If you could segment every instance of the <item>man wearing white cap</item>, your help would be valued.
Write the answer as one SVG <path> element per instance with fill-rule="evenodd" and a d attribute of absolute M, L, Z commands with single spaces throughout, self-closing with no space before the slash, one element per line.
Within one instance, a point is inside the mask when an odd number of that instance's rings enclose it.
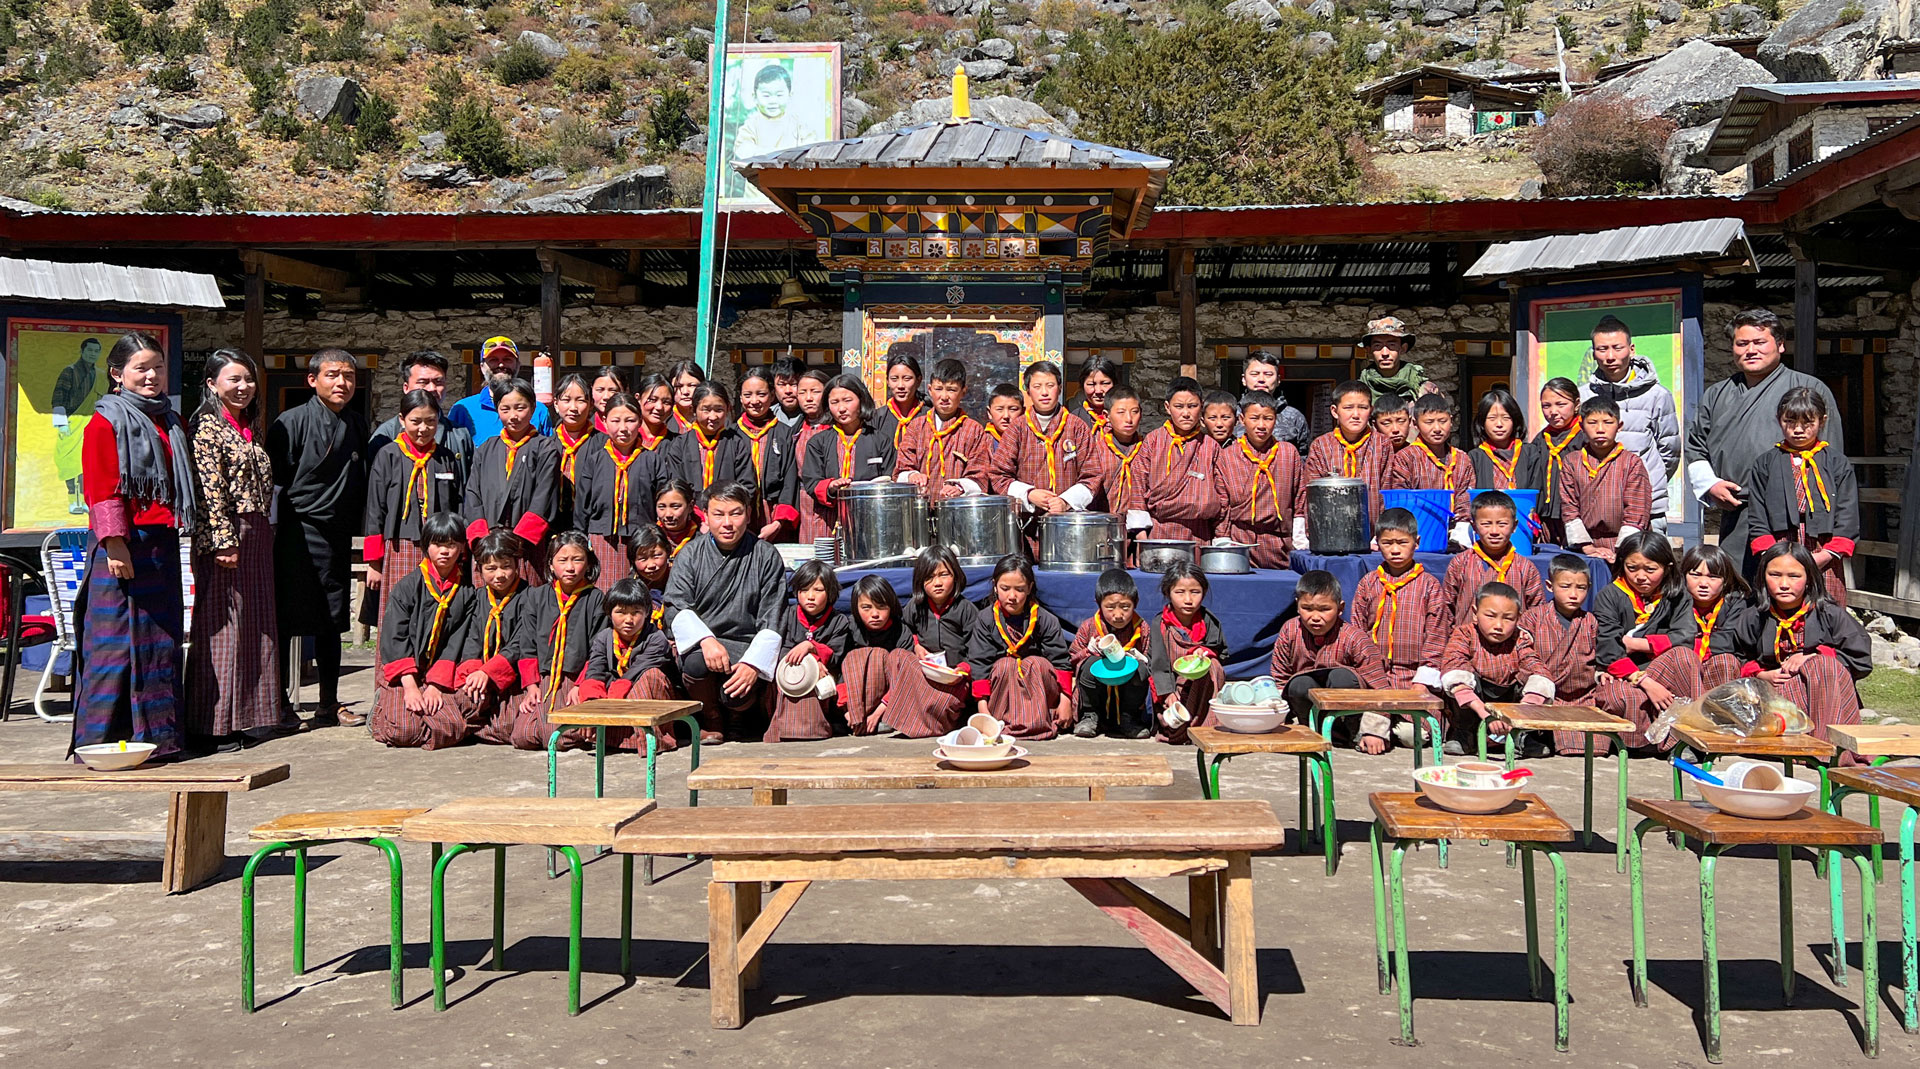
<path fill-rule="evenodd" d="M 498 336 L 486 340 L 482 349 L 481 359 L 489 380 L 479 391 L 456 402 L 449 410 L 448 424 L 469 430 L 474 447 L 501 434 L 501 425 L 489 385 L 518 378 L 520 363 L 517 347 L 510 337 Z M 546 405 L 535 405 L 532 422 L 535 432 L 546 436 L 552 434 L 552 417 Z"/>

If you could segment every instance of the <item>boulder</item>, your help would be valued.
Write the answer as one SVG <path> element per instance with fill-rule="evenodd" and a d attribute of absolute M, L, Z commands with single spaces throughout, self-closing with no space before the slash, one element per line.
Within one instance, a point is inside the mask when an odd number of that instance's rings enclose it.
<path fill-rule="evenodd" d="M 1476 13 L 1480 15 L 1487 15 L 1500 13 L 1505 11 L 1505 4 L 1500 0 L 1481 0 L 1476 9 Z"/>
<path fill-rule="evenodd" d="M 209 103 L 200 103 L 189 108 L 177 111 L 162 110 L 157 115 L 164 121 L 189 129 L 210 129 L 225 121 L 226 113 L 220 106 Z"/>
<path fill-rule="evenodd" d="M 1434 26 L 1443 25 L 1460 17 L 1457 13 L 1439 6 L 1431 6 L 1423 12 L 1421 20 L 1425 25 Z"/>
<path fill-rule="evenodd" d="M 1323 20 L 1331 20 L 1335 17 L 1336 11 L 1335 4 L 1330 0 L 1314 0 L 1311 4 L 1307 5 L 1306 10 L 1308 14 L 1315 18 Z"/>
<path fill-rule="evenodd" d="M 1662 193 L 1677 195 L 1705 195 L 1712 192 L 1718 173 L 1706 165 L 1704 150 L 1715 128 L 1712 123 L 1676 131 L 1668 140 L 1662 156 Z"/>
<path fill-rule="evenodd" d="M 625 18 L 628 25 L 637 29 L 648 29 L 654 24 L 654 16 L 647 3 L 630 3 L 625 9 Z"/>
<path fill-rule="evenodd" d="M 421 153 L 429 157 L 437 156 L 445 148 L 446 136 L 444 132 L 436 130 L 418 135 L 418 140 Z"/>
<path fill-rule="evenodd" d="M 517 43 L 528 45 L 550 61 L 557 61 L 566 57 L 569 51 L 568 47 L 545 34 L 531 30 L 522 30 Z"/>
<path fill-rule="evenodd" d="M 1013 42 L 1004 38 L 995 37 L 980 41 L 973 50 L 981 58 L 1008 61 L 1012 61 L 1017 53 L 1017 48 Z"/>
<path fill-rule="evenodd" d="M 402 167 L 400 173 L 401 179 L 425 185 L 430 188 L 459 188 L 474 184 L 478 179 L 464 166 L 451 163 L 411 163 Z"/>
<path fill-rule="evenodd" d="M 350 123 L 358 111 L 360 87 L 353 78 L 335 75 L 314 75 L 299 79 L 294 83 L 293 90 L 297 111 L 304 117 L 317 121 L 324 121 L 336 117 Z"/>
<path fill-rule="evenodd" d="M 841 103 L 842 122 L 841 137 L 852 137 L 859 133 L 862 125 L 872 113 L 872 107 L 853 94 L 844 94 Z"/>
<path fill-rule="evenodd" d="M 1367 45 L 1364 53 L 1366 62 L 1370 64 L 1378 64 L 1390 51 L 1389 43 L 1382 41 L 1375 41 Z"/>
<path fill-rule="evenodd" d="M 1233 0 L 1224 9 L 1225 14 L 1231 17 L 1259 23 L 1264 26 L 1270 27 L 1278 23 L 1282 17 L 1275 5 L 1267 0 Z"/>
<path fill-rule="evenodd" d="M 812 18 L 814 13 L 811 7 L 804 3 L 799 3 L 792 7 L 776 11 L 776 16 L 789 22 L 797 24 L 807 22 Z"/>
<path fill-rule="evenodd" d="M 548 165 L 537 169 L 529 175 L 529 180 L 536 183 L 542 183 L 558 181 L 565 179 L 567 175 L 566 169 L 553 165 Z"/>
<path fill-rule="evenodd" d="M 1763 67 L 1730 50 L 1696 38 L 1634 72 L 1592 90 L 1588 98 L 1630 100 L 1643 114 L 1663 116 L 1682 127 L 1698 126 L 1718 118 L 1736 89 L 1743 85 L 1772 83 L 1777 79 Z"/>
<path fill-rule="evenodd" d="M 1335 39 L 1331 33 L 1326 31 L 1314 31 L 1307 34 L 1303 42 L 1305 49 L 1309 55 L 1322 55 L 1332 50 L 1336 45 Z"/>
<path fill-rule="evenodd" d="M 1746 4 L 1735 3 L 1719 9 L 1714 14 L 1715 25 L 1721 33 L 1744 36 L 1759 34 L 1766 30 L 1768 23 L 1766 16 L 1759 8 Z"/>
<path fill-rule="evenodd" d="M 112 110 L 107 116 L 107 122 L 112 125 L 127 127 L 144 127 L 150 125 L 150 121 L 145 111 L 138 107 L 130 106 L 124 106 Z"/>
<path fill-rule="evenodd" d="M 650 165 L 624 173 L 606 182 L 553 193 L 521 201 L 517 206 L 524 211 L 581 213 L 600 211 L 646 210 L 661 206 L 670 194 L 666 167 L 659 165 Z"/>
<path fill-rule="evenodd" d="M 970 80 L 987 81 L 1003 77 L 1010 67 L 1005 61 L 993 59 L 967 61 L 961 64 Z"/>
<path fill-rule="evenodd" d="M 1684 15 L 1684 8 L 1675 0 L 1666 0 L 1656 7 L 1655 15 L 1659 22 L 1666 24 L 1677 23 Z"/>
<path fill-rule="evenodd" d="M 625 151 L 635 144 L 644 144 L 644 137 L 640 137 L 640 127 L 628 125 L 611 127 L 608 132 L 614 149 Z"/>
<path fill-rule="evenodd" d="M 1039 130 L 1065 135 L 1069 128 L 1036 103 L 1011 96 L 997 95 L 972 98 L 971 111 L 974 118 L 1014 128 Z M 868 132 L 884 132 L 927 123 L 943 121 L 950 117 L 952 106 L 951 96 L 919 100 L 870 128 Z"/>
<path fill-rule="evenodd" d="M 1905 0 L 1811 0 L 1781 23 L 1761 44 L 1756 59 L 1784 81 L 1856 80 L 1864 76 L 1884 41 L 1904 35 L 1907 23 Z"/>
<path fill-rule="evenodd" d="M 528 185 L 506 178 L 498 178 L 488 183 L 482 199 L 491 206 L 500 206 L 528 192 Z"/>

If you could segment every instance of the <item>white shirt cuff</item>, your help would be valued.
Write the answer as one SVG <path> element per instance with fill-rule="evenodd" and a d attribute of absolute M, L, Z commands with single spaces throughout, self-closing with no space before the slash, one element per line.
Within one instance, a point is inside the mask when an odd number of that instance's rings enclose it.
<path fill-rule="evenodd" d="M 1061 496 L 1073 510 L 1084 511 L 1090 506 L 1093 496 L 1092 490 L 1085 483 L 1078 483 L 1062 492 Z"/>
<path fill-rule="evenodd" d="M 1623 525 L 1620 530 L 1617 536 L 1619 540 L 1623 540 L 1634 534 L 1639 532 L 1640 528 L 1630 525 Z"/>
<path fill-rule="evenodd" d="M 1130 509 L 1126 511 L 1125 527 L 1129 530 L 1143 530 L 1150 529 L 1153 525 L 1152 517 L 1144 510 Z"/>
<path fill-rule="evenodd" d="M 779 633 L 769 630 L 760 630 L 754 637 L 741 657 L 739 662 L 751 665 L 763 680 L 771 679 L 780 653 L 781 639 Z"/>
<path fill-rule="evenodd" d="M 1311 552 L 1308 536 L 1307 519 L 1303 516 L 1295 516 L 1292 521 L 1292 540 L 1294 548 L 1302 552 Z"/>
<path fill-rule="evenodd" d="M 683 650 L 691 649 L 714 634 L 692 610 L 682 609 L 675 616 L 671 626 L 672 634 L 677 647 Z"/>
<path fill-rule="evenodd" d="M 1707 460 L 1697 460 L 1687 465 L 1687 475 L 1689 486 L 1693 495 L 1704 503 L 1711 505 L 1707 498 L 1707 491 L 1712 485 L 1721 480 Z"/>
<path fill-rule="evenodd" d="M 1017 480 L 1010 483 L 1008 489 L 1008 495 L 1024 507 L 1032 508 L 1029 498 L 1029 494 L 1033 487 L 1029 484 Z"/>
<path fill-rule="evenodd" d="M 1552 679 L 1536 674 L 1529 677 L 1523 689 L 1523 694 L 1537 694 L 1551 702 L 1555 696 L 1556 689 Z"/>
<path fill-rule="evenodd" d="M 1565 521 L 1566 540 L 1569 546 L 1576 546 L 1589 544 L 1592 540 L 1582 521 L 1574 519 Z"/>
<path fill-rule="evenodd" d="M 969 496 L 977 496 L 984 495 L 985 491 L 977 482 L 971 479 L 961 478 L 962 479 L 952 480 L 961 486 L 965 494 Z"/>
<path fill-rule="evenodd" d="M 1417 669 L 1412 680 L 1414 684 L 1440 690 L 1442 686 L 1441 675 L 1431 665 Z"/>
<path fill-rule="evenodd" d="M 1452 670 L 1441 675 L 1441 684 L 1449 692 L 1458 689 L 1473 689 L 1477 687 L 1477 676 L 1472 672 L 1464 670 Z"/>

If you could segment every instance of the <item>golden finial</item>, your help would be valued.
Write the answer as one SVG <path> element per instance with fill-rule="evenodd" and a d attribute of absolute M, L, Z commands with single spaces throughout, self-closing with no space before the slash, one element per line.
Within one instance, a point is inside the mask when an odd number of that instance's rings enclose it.
<path fill-rule="evenodd" d="M 952 115 L 949 122 L 954 123 L 969 121 L 971 117 L 969 93 L 967 76 L 963 65 L 957 63 L 952 80 Z"/>

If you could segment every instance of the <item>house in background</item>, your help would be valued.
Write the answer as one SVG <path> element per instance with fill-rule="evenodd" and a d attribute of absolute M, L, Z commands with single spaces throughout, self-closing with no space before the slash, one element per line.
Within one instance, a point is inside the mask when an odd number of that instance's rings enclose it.
<path fill-rule="evenodd" d="M 1383 109 L 1383 131 L 1424 140 L 1437 140 L 1537 123 L 1537 100 L 1546 87 L 1538 83 L 1510 84 L 1499 75 L 1484 76 L 1447 66 L 1425 65 L 1358 86 L 1355 92 L 1362 99 Z"/>
<path fill-rule="evenodd" d="M 1920 114 L 1920 80 L 1894 80 L 1788 83 L 1743 86 L 1736 92 L 1710 138 L 1705 153 L 1713 167 L 1723 172 L 1745 165 L 1749 190 L 1761 189 L 1798 170 Z"/>

